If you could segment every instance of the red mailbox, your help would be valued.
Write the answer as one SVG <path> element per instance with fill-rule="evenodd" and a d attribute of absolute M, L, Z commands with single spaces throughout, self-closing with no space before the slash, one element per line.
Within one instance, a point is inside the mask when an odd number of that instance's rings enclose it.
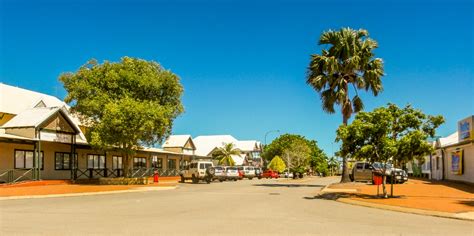
<path fill-rule="evenodd" d="M 159 175 L 158 171 L 154 171 L 154 182 L 157 183 L 159 182 Z"/>
<path fill-rule="evenodd" d="M 374 185 L 381 185 L 383 181 L 383 177 L 380 175 L 374 175 L 373 177 L 373 181 Z"/>

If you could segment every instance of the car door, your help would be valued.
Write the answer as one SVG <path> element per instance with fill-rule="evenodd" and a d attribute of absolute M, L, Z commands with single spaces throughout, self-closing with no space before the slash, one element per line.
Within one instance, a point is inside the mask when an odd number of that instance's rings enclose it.
<path fill-rule="evenodd" d="M 354 181 L 359 181 L 363 180 L 364 176 L 364 163 L 356 163 L 354 171 Z"/>
<path fill-rule="evenodd" d="M 370 163 L 364 163 L 363 179 L 367 181 L 372 180 L 372 167 Z"/>

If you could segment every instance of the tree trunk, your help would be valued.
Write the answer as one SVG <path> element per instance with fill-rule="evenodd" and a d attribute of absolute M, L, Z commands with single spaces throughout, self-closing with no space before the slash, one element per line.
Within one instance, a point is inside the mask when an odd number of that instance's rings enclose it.
<path fill-rule="evenodd" d="M 382 183 L 383 187 L 383 196 L 384 198 L 388 198 L 388 196 L 386 188 L 386 176 L 387 175 L 383 174 L 383 179 Z M 385 170 L 384 168 L 384 172 L 385 174 Z"/>
<path fill-rule="evenodd" d="M 129 178 L 130 176 L 130 160 L 128 152 L 127 154 L 126 152 L 124 156 L 123 167 L 123 175 L 125 178 Z"/>
<path fill-rule="evenodd" d="M 343 156 L 343 165 L 342 172 L 341 183 L 351 182 L 349 175 L 348 165 L 347 161 L 347 157 L 345 156 Z M 343 125 L 347 126 L 348 120 L 350 118 L 343 114 Z"/>

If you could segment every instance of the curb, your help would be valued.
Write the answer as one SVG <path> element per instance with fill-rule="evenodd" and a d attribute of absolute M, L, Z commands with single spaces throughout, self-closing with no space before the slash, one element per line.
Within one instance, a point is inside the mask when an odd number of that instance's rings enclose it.
<path fill-rule="evenodd" d="M 437 217 L 454 219 L 459 220 L 470 221 L 474 222 L 474 218 L 465 217 L 457 216 L 457 213 L 451 213 L 427 210 L 411 208 L 396 206 L 387 205 L 367 202 L 344 198 L 340 198 L 335 200 L 338 202 L 354 205 L 386 210 L 394 211 L 398 212 L 414 214 L 428 216 L 432 216 Z"/>
<path fill-rule="evenodd" d="M 97 195 L 119 194 L 120 193 L 134 193 L 141 192 L 156 191 L 171 190 L 176 189 L 179 187 L 177 186 L 166 186 L 162 187 L 140 187 L 136 189 L 125 190 L 103 191 L 94 192 L 74 193 L 59 194 L 41 195 L 34 195 L 18 196 L 0 197 L 0 201 L 10 200 L 33 199 L 53 198 L 66 197 L 90 196 Z"/>

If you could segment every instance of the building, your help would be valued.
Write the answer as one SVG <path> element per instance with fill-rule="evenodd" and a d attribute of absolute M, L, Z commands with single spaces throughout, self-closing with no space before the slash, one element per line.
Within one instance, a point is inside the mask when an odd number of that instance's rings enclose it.
<path fill-rule="evenodd" d="M 122 154 L 113 149 L 105 151 L 101 150 L 95 150 L 88 144 L 83 132 L 84 128 L 76 117 L 69 113 L 67 104 L 52 96 L 0 83 L 0 182 L 9 182 L 30 179 L 72 179 L 123 176 L 123 159 Z M 194 153 L 195 149 L 192 139 L 184 137 L 177 137 L 164 145 L 164 149 L 156 148 L 145 148 L 137 152 L 130 160 L 134 170 L 133 175 L 147 174 L 140 171 L 142 169 L 155 169 L 160 170 L 162 175 L 177 175 L 180 168 L 195 157 Z"/>
<path fill-rule="evenodd" d="M 261 157 L 262 147 L 261 143 L 255 140 L 248 140 L 240 141 L 236 139 L 230 135 L 207 135 L 203 136 L 199 136 L 193 139 L 196 149 L 196 155 L 201 156 L 212 157 L 212 155 L 218 148 L 222 147 L 226 144 L 230 143 L 234 144 L 234 147 L 242 153 L 239 155 L 233 155 L 232 157 L 236 165 L 251 165 L 259 167 L 263 166 L 263 161 Z"/>
<path fill-rule="evenodd" d="M 474 126 L 473 128 L 474 121 L 474 117 L 472 115 L 458 122 L 458 127 L 457 131 L 445 138 L 440 138 L 436 141 L 435 148 L 436 149 L 435 154 L 431 156 L 431 178 L 437 180 L 450 180 L 463 182 L 474 183 Z"/>

